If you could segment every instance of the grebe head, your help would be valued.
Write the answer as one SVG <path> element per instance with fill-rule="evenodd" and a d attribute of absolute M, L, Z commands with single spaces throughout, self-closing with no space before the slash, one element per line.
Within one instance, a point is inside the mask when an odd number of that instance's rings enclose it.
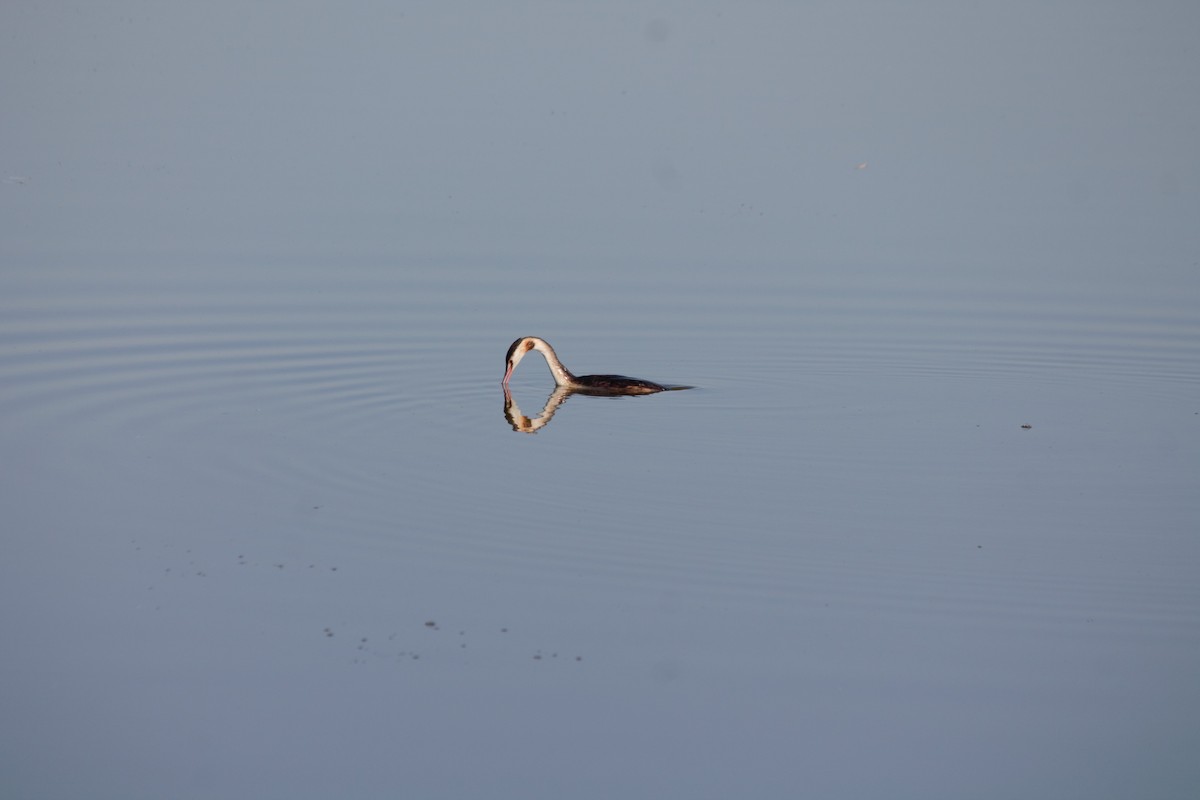
<path fill-rule="evenodd" d="M 506 356 L 506 371 L 502 381 L 503 386 L 508 384 L 517 365 L 528 352 L 535 349 L 553 352 L 545 341 L 537 337 L 521 337 L 514 341 L 508 349 Z"/>

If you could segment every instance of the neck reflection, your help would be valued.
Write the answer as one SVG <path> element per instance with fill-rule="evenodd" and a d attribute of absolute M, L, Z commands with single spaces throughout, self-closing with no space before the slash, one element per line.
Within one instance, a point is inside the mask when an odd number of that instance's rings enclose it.
<path fill-rule="evenodd" d="M 607 390 L 574 389 L 564 386 L 557 386 L 548 397 L 540 414 L 531 417 L 523 413 L 514 399 L 508 385 L 503 385 L 504 401 L 504 414 L 513 431 L 532 434 L 549 424 L 559 407 L 569 398 L 574 395 L 581 395 L 611 397 L 646 397 L 645 393 L 634 391 L 630 392 Z"/>

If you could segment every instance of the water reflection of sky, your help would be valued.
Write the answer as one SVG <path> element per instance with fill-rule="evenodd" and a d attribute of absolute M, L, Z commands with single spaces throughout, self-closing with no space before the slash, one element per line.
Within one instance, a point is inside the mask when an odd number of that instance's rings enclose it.
<path fill-rule="evenodd" d="M 6 142 L 0 187 L 0 504 L 10 556 L 2 561 L 1 772 L 26 795 L 376 796 L 765 796 L 805 789 L 824 797 L 1181 796 L 1194 785 L 1199 551 L 1197 185 L 1194 11 L 1076 4 L 953 10 L 941 5 L 492 7 L 212 8 L 5 5 L 0 11 Z M 513 434 L 514 406 L 531 418 L 553 398 L 550 375 L 531 359 L 501 391 L 505 346 L 520 335 L 546 336 L 578 373 L 621 373 L 698 388 L 638 398 L 570 397 L 533 436 Z"/>
<path fill-rule="evenodd" d="M 916 263 L 1104 269 L 1108 262 L 1152 266 L 1195 260 L 1196 130 L 1196 57 L 1189 37 L 1200 12 L 1178 5 L 1152 8 L 1032 3 L 984 9 L 849 4 L 817 8 L 785 4 L 737 10 L 713 3 L 653 12 L 634 4 L 593 11 L 537 6 L 516 9 L 362 6 L 356 12 L 265 4 L 250 9 L 13 6 L 0 11 L 10 40 L 2 55 L 7 121 L 4 175 L 28 179 L 0 190 L 8 254 L 32 257 L 81 252 L 181 258 L 377 258 L 552 257 L 569 263 L 756 262 Z"/>

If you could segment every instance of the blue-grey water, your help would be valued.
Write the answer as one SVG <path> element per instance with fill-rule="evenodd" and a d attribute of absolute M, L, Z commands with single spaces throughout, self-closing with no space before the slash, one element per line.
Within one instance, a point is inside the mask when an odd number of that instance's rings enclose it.
<path fill-rule="evenodd" d="M 1017 4 L 970 10 L 937 4 L 568 6 L 168 6 L 5 5 L 0 80 L 7 120 L 0 162 L 0 636 L 0 794 L 32 798 L 514 797 L 1179 798 L 1200 786 L 1200 192 L 1197 12 L 1187 5 Z M 615 372 L 695 389 L 641 397 L 569 397 L 534 434 L 513 430 L 500 386 L 506 346 L 520 335 L 544 336 L 576 373 Z M 539 418 L 554 386 L 536 353 L 518 366 L 511 393 L 523 416 Z"/>

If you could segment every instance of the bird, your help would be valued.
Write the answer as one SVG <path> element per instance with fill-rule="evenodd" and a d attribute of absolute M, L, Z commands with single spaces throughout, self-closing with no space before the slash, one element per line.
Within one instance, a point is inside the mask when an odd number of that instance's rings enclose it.
<path fill-rule="evenodd" d="M 517 365 L 528 352 L 536 350 L 542 353 L 558 386 L 571 391 L 585 394 L 622 395 L 648 394 L 669 390 L 692 388 L 680 386 L 668 386 L 645 380 L 618 375 L 592 375 L 576 376 L 564 366 L 549 343 L 538 337 L 527 336 L 516 339 L 508 349 L 506 356 L 506 370 L 501 384 L 507 386 Z"/>

